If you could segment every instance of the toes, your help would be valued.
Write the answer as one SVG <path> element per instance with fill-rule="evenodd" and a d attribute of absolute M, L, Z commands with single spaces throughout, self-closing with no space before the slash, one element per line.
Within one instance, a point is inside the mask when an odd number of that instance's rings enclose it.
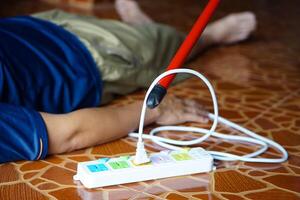
<path fill-rule="evenodd" d="M 228 15 L 224 20 L 228 21 L 226 22 L 234 25 L 239 24 L 245 24 L 249 26 L 255 26 L 256 24 L 256 18 L 254 14 L 255 13 L 249 12 L 244 12 L 240 13 L 237 13 Z"/>
<path fill-rule="evenodd" d="M 249 12 L 242 12 L 244 13 L 236 14 L 235 15 L 235 16 L 238 22 L 236 22 L 245 26 L 250 30 L 251 30 L 251 31 L 255 29 L 256 25 L 257 21 L 256 23 L 256 18 L 254 14 L 255 13 Z"/>
<path fill-rule="evenodd" d="M 115 7 L 118 9 L 124 9 L 125 6 L 126 8 L 127 3 L 126 5 L 126 0 L 116 0 L 115 3 Z"/>
<path fill-rule="evenodd" d="M 134 24 L 138 25 L 139 24 L 152 23 L 152 20 L 146 15 L 142 12 L 137 2 L 132 0 L 116 0 L 115 5 L 115 7 L 122 20 L 123 21 L 130 24 Z"/>
<path fill-rule="evenodd" d="M 125 12 L 133 12 L 139 9 L 137 3 L 131 0 L 116 0 L 115 3 L 115 7 L 118 11 Z"/>
<path fill-rule="evenodd" d="M 244 12 L 232 14 L 229 16 L 231 16 L 239 20 L 246 21 L 256 21 L 256 18 L 254 13 L 247 11 L 248 12 Z"/>
<path fill-rule="evenodd" d="M 229 15 L 228 17 L 224 19 L 227 26 L 227 31 L 225 35 L 224 33 L 224 41 L 222 41 L 226 44 L 229 44 L 247 39 L 251 33 L 255 30 L 256 26 L 256 20 L 255 15 L 251 12 L 241 12 L 243 13 L 238 13 Z"/>
<path fill-rule="evenodd" d="M 127 14 L 128 10 L 127 0 L 116 0 L 115 5 L 115 7 L 119 14 L 126 17 L 126 12 Z"/>

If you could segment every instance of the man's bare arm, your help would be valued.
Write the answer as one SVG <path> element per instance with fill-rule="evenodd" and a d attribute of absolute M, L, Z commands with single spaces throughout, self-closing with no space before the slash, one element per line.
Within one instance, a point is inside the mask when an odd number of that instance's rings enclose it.
<path fill-rule="evenodd" d="M 55 114 L 41 113 L 47 127 L 49 142 L 48 154 L 55 154 L 67 152 L 108 142 L 125 136 L 130 132 L 138 128 L 139 119 L 142 106 L 142 102 L 141 101 L 120 107 L 106 107 L 81 109 L 67 114 Z M 175 124 L 190 121 L 205 122 L 208 120 L 203 117 L 204 113 L 201 107 L 194 101 L 182 100 L 172 97 L 168 97 L 157 109 L 147 110 L 145 121 L 145 125 L 156 122 L 162 124 Z"/>

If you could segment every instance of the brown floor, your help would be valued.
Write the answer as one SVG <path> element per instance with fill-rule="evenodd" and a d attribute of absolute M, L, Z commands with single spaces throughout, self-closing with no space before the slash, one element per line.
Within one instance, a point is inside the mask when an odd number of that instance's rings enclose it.
<path fill-rule="evenodd" d="M 135 143 L 132 139 L 126 138 L 104 145 L 63 155 L 52 156 L 43 161 L 32 162 L 24 161 L 0 165 L 0 199 L 45 199 L 49 198 L 68 199 L 198 199 L 300 199 L 300 77 L 299 52 L 300 48 L 299 8 L 300 4 L 298 0 L 278 0 L 268 1 L 264 0 L 248 1 L 230 0 L 232 1 L 222 1 L 215 18 L 223 16 L 231 12 L 250 10 L 254 11 L 258 20 L 258 29 L 248 41 L 231 46 L 224 46 L 209 50 L 190 64 L 209 77 L 217 91 L 221 115 L 281 144 L 289 151 L 289 160 L 281 164 L 256 164 L 241 162 L 216 162 L 217 170 L 211 173 L 192 175 L 138 183 L 88 190 L 73 182 L 72 177 L 76 171 L 76 164 L 80 161 L 92 160 L 97 158 L 123 155 L 128 153 L 133 154 L 135 150 Z M 205 1 L 167 0 L 154 3 L 150 0 L 139 0 L 142 6 L 155 20 L 172 25 L 182 30 L 188 30 L 201 9 Z M 210 95 L 201 82 L 195 79 L 191 79 L 171 89 L 173 93 L 180 96 L 195 99 L 211 109 Z M 21 1 L 13 0 L 8 4 L 0 3 L 0 16 L 10 16 L 18 14 L 25 14 L 48 9 L 53 7 L 35 0 Z M 200 145 L 205 148 L 241 154 L 251 151 L 253 147 L 224 142 L 219 140 L 211 139 Z M 93 14 L 101 17 L 118 18 L 113 8 L 111 1 L 106 1 L 91 12 L 85 11 L 80 13 Z M 143 93 L 139 92 L 117 100 L 113 104 L 125 104 L 143 98 Z M 147 141 L 147 147 L 149 151 L 156 151 L 160 148 Z M 271 157 L 279 154 L 271 148 L 264 156 Z M 223 126 L 219 126 L 218 130 L 234 134 L 234 131 Z M 191 134 L 181 135 L 177 138 L 196 137 Z M 81 12 L 70 8 L 64 8 L 70 11 Z"/>

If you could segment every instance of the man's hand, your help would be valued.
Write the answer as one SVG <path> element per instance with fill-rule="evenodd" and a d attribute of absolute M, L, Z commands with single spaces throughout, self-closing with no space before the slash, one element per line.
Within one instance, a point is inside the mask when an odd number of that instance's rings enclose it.
<path fill-rule="evenodd" d="M 162 102 L 158 107 L 158 109 L 160 114 L 156 121 L 156 123 L 163 125 L 172 125 L 187 122 L 193 122 L 206 123 L 208 122 L 207 111 L 204 110 L 203 106 L 202 106 L 195 101 L 194 100 L 184 99 L 180 99 L 174 96 L 167 95 Z"/>
<path fill-rule="evenodd" d="M 46 124 L 49 140 L 48 153 L 51 154 L 63 153 L 91 146 L 108 142 L 125 136 L 130 132 L 138 128 L 141 110 L 143 102 L 142 101 L 138 101 L 131 104 L 120 107 L 111 107 L 87 108 L 74 111 L 70 113 L 62 114 L 41 113 L 42 116 Z M 147 110 L 147 114 L 145 118 L 145 126 L 154 122 L 163 125 L 169 125 L 187 122 L 188 121 L 204 123 L 208 122 L 207 113 L 197 102 L 190 100 L 184 100 L 171 96 L 166 96 L 165 98 L 159 107 L 151 110 Z"/>

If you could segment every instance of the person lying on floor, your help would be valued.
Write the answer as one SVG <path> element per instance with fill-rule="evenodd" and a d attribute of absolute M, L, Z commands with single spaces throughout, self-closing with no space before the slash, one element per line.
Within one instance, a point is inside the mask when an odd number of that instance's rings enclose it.
<path fill-rule="evenodd" d="M 138 125 L 142 101 L 138 101 L 131 104 L 117 107 L 104 106 L 118 95 L 126 95 L 140 88 L 147 88 L 150 84 L 165 68 L 183 40 L 185 35 L 169 26 L 155 23 L 141 11 L 137 3 L 131 0 L 117 0 L 115 6 L 123 22 L 70 14 L 57 10 L 40 13 L 29 16 L 20 16 L 0 19 L 0 163 L 19 160 L 33 160 L 44 159 L 47 155 L 64 153 L 108 142 L 125 136 L 131 131 L 135 130 Z M 207 26 L 193 53 L 195 55 L 208 46 L 219 44 L 230 44 L 246 39 L 255 28 L 256 22 L 254 14 L 247 12 L 230 15 Z M 200 105 L 193 101 L 180 99 L 173 97 L 167 97 L 158 108 L 147 111 L 145 123 L 174 124 L 190 121 L 205 123 L 207 119 Z"/>

